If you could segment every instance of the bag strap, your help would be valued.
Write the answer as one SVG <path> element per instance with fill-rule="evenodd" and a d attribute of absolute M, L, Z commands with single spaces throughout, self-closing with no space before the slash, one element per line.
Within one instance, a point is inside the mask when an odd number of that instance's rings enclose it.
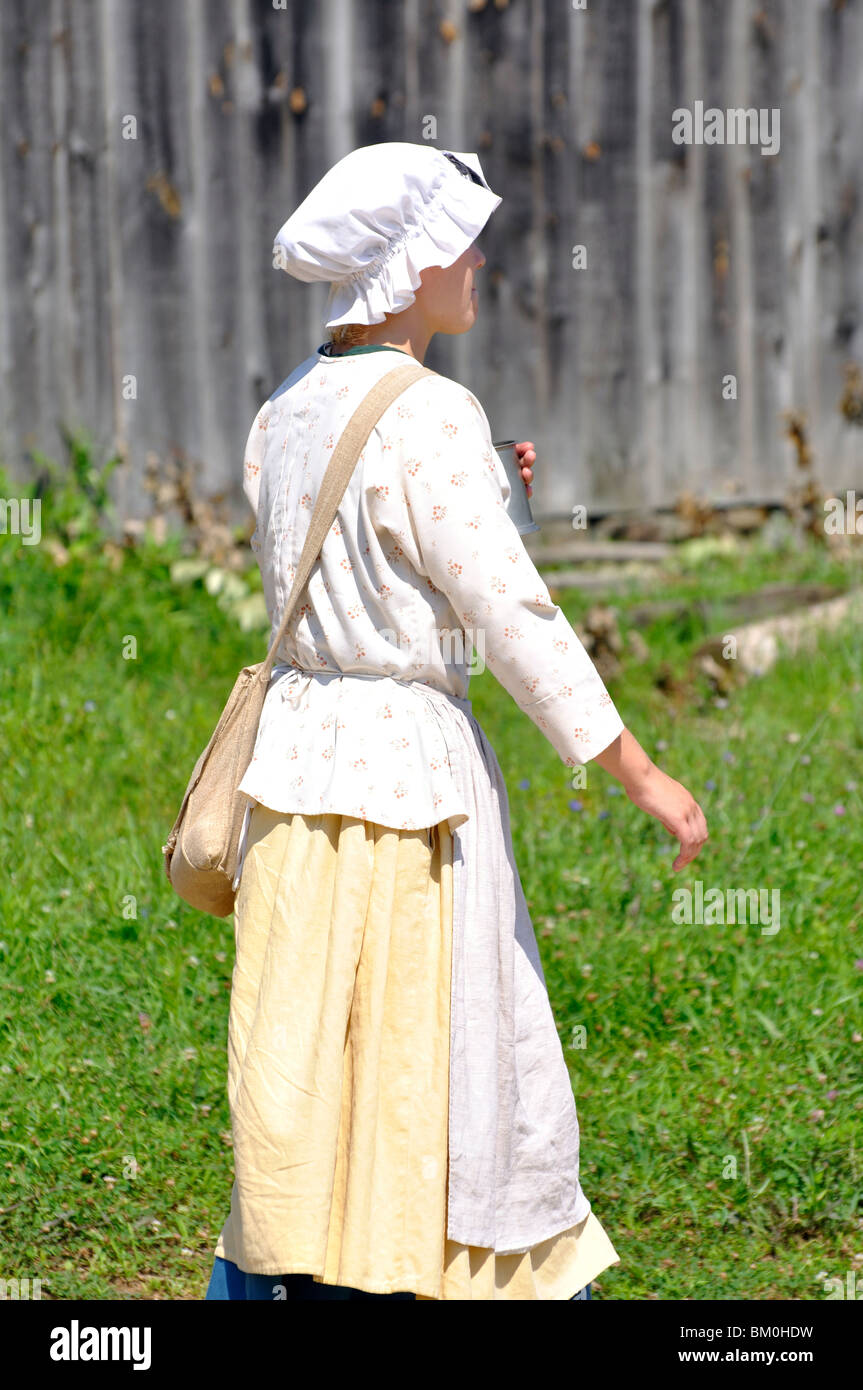
<path fill-rule="evenodd" d="M 268 684 L 275 661 L 276 653 L 328 532 L 331 527 L 360 455 L 374 427 L 386 409 L 405 389 L 422 376 L 439 374 L 419 363 L 408 363 L 386 373 L 369 392 L 351 416 L 338 442 L 323 478 L 291 591 L 278 629 L 259 674 L 262 684 Z"/>

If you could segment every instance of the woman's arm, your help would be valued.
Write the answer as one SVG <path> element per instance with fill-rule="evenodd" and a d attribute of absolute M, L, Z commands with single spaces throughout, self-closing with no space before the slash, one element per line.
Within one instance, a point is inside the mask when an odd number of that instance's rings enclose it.
<path fill-rule="evenodd" d="M 408 389 L 402 396 L 404 436 L 394 457 L 396 487 L 379 486 L 376 475 L 366 479 L 369 508 L 376 521 L 396 536 L 410 564 L 446 597 L 481 658 L 519 706 L 537 726 L 569 767 L 585 763 L 619 735 L 624 725 L 594 665 L 562 610 L 552 600 L 504 504 L 510 488 L 501 462 L 493 450 L 487 419 L 472 394 L 446 377 L 427 378 Z M 380 429 L 392 441 L 395 430 L 383 418 Z"/>
<path fill-rule="evenodd" d="M 681 851 L 674 863 L 675 871 L 691 860 L 707 837 L 704 815 L 686 790 L 654 765 L 624 724 L 589 655 L 561 609 L 553 601 L 504 505 L 509 484 L 493 448 L 487 419 L 475 397 L 449 378 L 423 380 L 404 394 L 413 416 L 412 447 L 406 445 L 399 472 L 403 527 L 396 508 L 385 524 L 401 533 L 411 559 L 447 597 L 466 630 L 481 634 L 488 668 L 551 743 L 568 767 L 595 761 L 623 784 L 630 800 L 655 817 L 680 840 Z"/>
<path fill-rule="evenodd" d="M 269 400 L 260 409 L 251 426 L 244 449 L 243 490 L 251 508 L 257 518 L 260 493 L 261 475 L 269 410 Z"/>
<path fill-rule="evenodd" d="M 694 858 L 708 838 L 706 821 L 701 809 L 683 786 L 666 775 L 654 764 L 628 729 L 624 728 L 620 735 L 604 750 L 592 759 L 624 785 L 630 800 L 658 819 L 680 842 L 680 851 L 672 866 L 675 871 L 682 868 Z M 536 458 L 533 441 L 525 441 L 515 445 L 528 497 L 532 494 L 532 465 Z"/>

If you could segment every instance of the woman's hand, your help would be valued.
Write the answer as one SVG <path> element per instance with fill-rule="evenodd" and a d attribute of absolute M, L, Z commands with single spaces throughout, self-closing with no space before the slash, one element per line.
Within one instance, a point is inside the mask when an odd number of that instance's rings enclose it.
<path fill-rule="evenodd" d="M 593 760 L 621 783 L 630 801 L 655 818 L 679 841 L 680 851 L 671 867 L 676 872 L 694 859 L 708 838 L 706 819 L 700 807 L 685 787 L 656 766 L 628 729 L 624 728 L 621 734 Z"/>
<path fill-rule="evenodd" d="M 680 851 L 672 865 L 673 871 L 677 871 L 693 860 L 709 837 L 705 817 L 701 808 L 684 786 L 669 776 L 654 764 L 646 776 L 631 784 L 623 784 L 626 795 L 635 805 L 660 821 L 666 830 L 679 841 Z"/>
<path fill-rule="evenodd" d="M 529 499 L 532 494 L 531 482 L 533 477 L 532 465 L 535 461 L 536 455 L 533 442 L 528 441 L 515 444 L 515 450 L 521 466 L 521 473 L 526 486 L 526 491 Z"/>

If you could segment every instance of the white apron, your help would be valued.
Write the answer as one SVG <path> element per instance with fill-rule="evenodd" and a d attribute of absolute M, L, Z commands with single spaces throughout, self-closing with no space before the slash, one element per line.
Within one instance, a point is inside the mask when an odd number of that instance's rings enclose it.
<path fill-rule="evenodd" d="M 447 751 L 450 774 L 466 818 L 454 829 L 453 924 L 449 1107 L 448 1239 L 505 1254 L 522 1252 L 581 1222 L 592 1209 L 579 1183 L 579 1128 L 572 1088 L 547 991 L 535 935 L 514 858 L 506 788 L 496 755 L 473 713 L 471 700 L 444 693 L 420 681 L 399 681 L 398 685 L 425 704 Z M 288 667 L 277 674 L 279 681 L 299 682 L 305 673 Z M 353 674 L 339 678 L 343 692 L 354 682 L 380 678 Z M 242 870 L 243 834 L 237 881 Z"/>

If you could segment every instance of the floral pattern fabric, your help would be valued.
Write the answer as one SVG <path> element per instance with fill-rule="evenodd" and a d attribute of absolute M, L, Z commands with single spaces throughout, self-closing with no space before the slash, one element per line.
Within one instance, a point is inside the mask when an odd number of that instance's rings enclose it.
<path fill-rule="evenodd" d="M 577 634 L 551 597 L 506 509 L 511 489 L 482 406 L 470 390 L 440 374 L 415 381 L 383 414 L 368 439 L 279 651 L 261 720 L 254 756 L 240 787 L 250 799 L 280 811 L 348 814 L 405 830 L 447 821 L 454 830 L 468 815 L 454 772 L 439 701 L 469 712 L 469 676 L 484 663 L 570 767 L 587 762 L 617 737 L 624 724 Z M 244 456 L 244 490 L 257 518 L 251 545 L 259 560 L 273 637 L 292 585 L 320 484 L 341 432 L 366 393 L 407 354 L 392 349 L 330 357 L 319 351 L 307 358 L 262 406 L 251 428 Z"/>

